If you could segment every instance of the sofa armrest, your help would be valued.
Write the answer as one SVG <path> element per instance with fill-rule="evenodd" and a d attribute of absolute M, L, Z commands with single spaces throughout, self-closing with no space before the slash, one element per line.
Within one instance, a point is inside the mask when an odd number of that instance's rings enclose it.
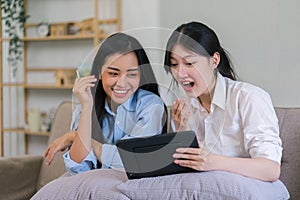
<path fill-rule="evenodd" d="M 37 182 L 41 165 L 43 158 L 42 156 L 24 156 L 20 157 L 14 157 L 0 158 L 0 199 L 29 199 L 36 191 Z"/>

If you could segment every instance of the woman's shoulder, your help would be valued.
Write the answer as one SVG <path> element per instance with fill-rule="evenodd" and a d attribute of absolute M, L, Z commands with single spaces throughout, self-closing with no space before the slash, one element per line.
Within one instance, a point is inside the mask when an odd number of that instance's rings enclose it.
<path fill-rule="evenodd" d="M 240 81 L 236 81 L 228 80 L 227 83 L 227 95 L 230 96 L 230 101 L 234 101 L 239 102 L 240 105 L 247 105 L 251 104 L 260 105 L 265 105 L 265 106 L 269 105 L 273 105 L 271 97 L 268 92 L 263 89 L 262 88 L 251 83 L 244 82 Z"/>
<path fill-rule="evenodd" d="M 247 96 L 257 96 L 255 95 L 264 96 L 269 96 L 268 92 L 264 90 L 264 89 L 259 86 L 255 85 L 251 83 L 240 81 L 235 81 L 228 79 L 226 80 L 227 84 L 227 88 L 230 92 L 238 94 L 246 97 Z"/>

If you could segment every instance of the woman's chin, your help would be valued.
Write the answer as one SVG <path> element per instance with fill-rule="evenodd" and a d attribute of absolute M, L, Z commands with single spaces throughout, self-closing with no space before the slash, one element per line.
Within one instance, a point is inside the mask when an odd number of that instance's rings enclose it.
<path fill-rule="evenodd" d="M 194 87 L 182 87 L 182 88 L 187 96 L 190 97 L 195 97 Z"/>
<path fill-rule="evenodd" d="M 192 98 L 197 98 L 199 95 L 197 93 L 196 94 L 194 90 L 184 90 L 187 97 Z"/>

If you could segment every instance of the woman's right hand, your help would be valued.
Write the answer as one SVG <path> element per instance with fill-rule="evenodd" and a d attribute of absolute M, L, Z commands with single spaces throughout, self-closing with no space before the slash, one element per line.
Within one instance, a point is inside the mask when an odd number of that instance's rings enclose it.
<path fill-rule="evenodd" d="M 45 151 L 43 157 L 44 155 L 46 165 L 50 165 L 56 153 L 60 151 L 63 151 L 73 143 L 75 137 L 76 136 L 74 135 L 78 133 L 75 131 L 71 131 L 67 133 L 56 139 L 50 144 L 48 146 Z"/>
<path fill-rule="evenodd" d="M 173 109 L 172 116 L 176 131 L 182 131 L 189 130 L 188 121 L 191 115 L 191 108 L 189 104 L 187 103 L 186 99 L 177 99 L 173 104 Z"/>
<path fill-rule="evenodd" d="M 91 91 L 91 87 L 94 87 L 97 80 L 94 75 L 92 76 L 88 76 L 80 78 L 77 78 L 75 81 L 73 89 L 73 92 L 76 96 L 80 102 L 82 107 L 86 106 L 91 106 L 93 103 L 93 97 Z"/>

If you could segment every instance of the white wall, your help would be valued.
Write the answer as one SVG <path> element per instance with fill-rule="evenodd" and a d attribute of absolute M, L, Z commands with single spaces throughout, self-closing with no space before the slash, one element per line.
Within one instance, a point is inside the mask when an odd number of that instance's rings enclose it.
<path fill-rule="evenodd" d="M 240 80 L 252 83 L 261 87 L 270 93 L 275 106 L 290 107 L 300 107 L 300 79 L 297 77 L 300 72 L 299 64 L 300 58 L 298 55 L 300 44 L 300 40 L 297 38 L 300 34 L 300 17 L 299 13 L 300 7 L 300 0 L 266 0 L 262 1 L 258 0 L 249 1 L 231 0 L 222 1 L 220 0 L 189 0 L 185 1 L 179 0 L 165 0 L 161 1 L 157 0 L 152 1 L 144 0 L 123 0 L 122 16 L 123 30 L 130 30 L 134 28 L 157 27 L 161 27 L 156 29 L 156 36 L 151 36 L 145 31 L 143 37 L 139 38 L 144 45 L 146 40 L 162 50 L 156 54 L 154 61 L 161 64 L 163 60 L 162 52 L 169 33 L 179 25 L 191 21 L 200 21 L 205 23 L 215 30 L 218 35 L 223 47 L 229 51 L 237 73 Z M 161 70 L 161 65 L 155 65 L 155 72 L 160 82 L 164 85 L 168 85 L 169 79 Z M 161 40 L 159 45 L 156 39 Z M 150 59 L 153 59 L 150 54 Z"/>
<path fill-rule="evenodd" d="M 298 38 L 300 34 L 300 0 L 254 0 L 250 1 L 230 0 L 223 1 L 219 0 L 189 0 L 185 1 L 177 0 L 165 0 L 161 2 L 161 26 L 173 29 L 183 23 L 191 21 L 200 21 L 205 23 L 215 30 L 219 37 L 224 48 L 229 51 L 234 62 L 237 74 L 241 80 L 249 82 L 259 86 L 269 92 L 273 100 L 274 106 L 293 107 L 300 107 L 300 81 L 299 77 L 300 71 L 300 57 L 298 54 L 300 45 L 300 41 Z"/>

